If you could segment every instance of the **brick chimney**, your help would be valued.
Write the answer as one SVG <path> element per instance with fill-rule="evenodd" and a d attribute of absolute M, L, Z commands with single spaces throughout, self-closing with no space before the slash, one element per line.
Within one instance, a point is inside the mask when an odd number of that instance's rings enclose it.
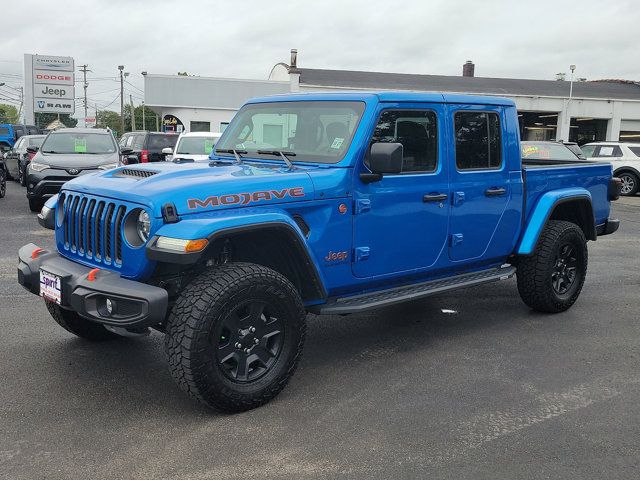
<path fill-rule="evenodd" d="M 467 60 L 465 64 L 463 66 L 463 71 L 462 75 L 465 77 L 474 77 L 474 73 L 475 67 L 474 63 L 470 60 Z"/>

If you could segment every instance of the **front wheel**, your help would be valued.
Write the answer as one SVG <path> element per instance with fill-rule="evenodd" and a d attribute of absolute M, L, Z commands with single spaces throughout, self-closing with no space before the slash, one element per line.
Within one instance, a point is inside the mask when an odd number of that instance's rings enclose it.
<path fill-rule="evenodd" d="M 25 174 L 26 166 L 20 166 L 19 164 L 19 182 L 21 186 L 25 187 L 26 185 L 26 176 Z"/>
<path fill-rule="evenodd" d="M 571 222 L 563 221 L 550 221 L 542 232 L 533 255 L 518 258 L 517 279 L 518 290 L 522 299 L 528 306 L 537 311 L 551 313 L 556 313 L 568 310 L 577 299 L 580 294 L 586 275 L 588 259 L 588 255 L 585 236 L 580 227 Z"/>
<path fill-rule="evenodd" d="M 180 387 L 193 397 L 208 406 L 224 412 L 240 412 L 260 406 L 275 397 L 285 386 L 296 369 L 304 342 L 306 326 L 303 303 L 296 289 L 284 276 L 264 266 L 247 263 L 228 263 L 203 273 L 186 287 L 174 305 L 167 321 L 165 343 L 171 373 Z"/>
<path fill-rule="evenodd" d="M 41 212 L 43 205 L 44 207 L 44 203 L 41 199 L 37 198 L 30 198 L 28 199 L 30 211 L 33 212 L 37 213 Z"/>

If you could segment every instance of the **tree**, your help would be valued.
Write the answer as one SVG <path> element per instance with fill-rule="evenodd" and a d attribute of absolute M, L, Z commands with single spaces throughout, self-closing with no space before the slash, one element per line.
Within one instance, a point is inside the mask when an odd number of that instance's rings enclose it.
<path fill-rule="evenodd" d="M 59 118 L 62 123 L 67 127 L 75 127 L 79 121 L 68 114 L 45 113 L 35 112 L 35 122 L 38 127 L 43 128 L 45 127 L 55 120 Z"/>
<path fill-rule="evenodd" d="M 0 104 L 0 123 L 18 123 L 19 119 L 18 116 L 18 112 L 15 106 L 11 105 L 4 104 Z"/>
<path fill-rule="evenodd" d="M 108 128 L 121 134 L 120 130 L 121 128 L 120 115 L 114 111 L 106 110 L 102 110 L 98 112 L 96 120 L 96 126 L 99 128 Z"/>

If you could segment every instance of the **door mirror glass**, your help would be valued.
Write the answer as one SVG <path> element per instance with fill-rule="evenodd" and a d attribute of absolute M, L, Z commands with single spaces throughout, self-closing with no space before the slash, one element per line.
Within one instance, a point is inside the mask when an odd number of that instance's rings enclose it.
<path fill-rule="evenodd" d="M 372 172 L 381 174 L 388 173 L 401 173 L 403 162 L 403 145 L 400 143 L 380 143 L 375 143 L 371 146 L 369 164 L 370 168 Z"/>

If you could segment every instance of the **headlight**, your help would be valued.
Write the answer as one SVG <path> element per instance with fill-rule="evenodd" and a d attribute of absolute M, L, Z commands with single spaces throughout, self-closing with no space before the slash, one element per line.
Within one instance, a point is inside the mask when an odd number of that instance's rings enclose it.
<path fill-rule="evenodd" d="M 137 223 L 137 231 L 140 238 L 143 242 L 147 242 L 149 238 L 150 230 L 150 218 L 148 214 L 145 210 L 141 210 L 138 216 Z"/>
<path fill-rule="evenodd" d="M 108 170 L 119 167 L 118 166 L 118 163 L 108 163 L 110 164 L 106 164 L 98 166 L 98 169 L 103 170 Z"/>
<path fill-rule="evenodd" d="M 42 163 L 31 161 L 29 164 L 29 168 L 35 172 L 39 172 L 49 168 L 49 165 Z"/>

